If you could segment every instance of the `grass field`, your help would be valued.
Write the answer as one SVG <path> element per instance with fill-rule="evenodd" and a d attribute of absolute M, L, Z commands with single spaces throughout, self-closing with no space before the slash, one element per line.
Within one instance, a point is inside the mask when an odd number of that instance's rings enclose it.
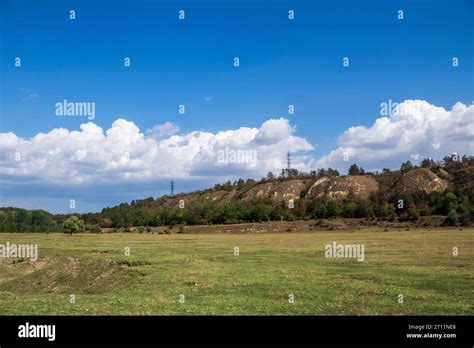
<path fill-rule="evenodd" d="M 39 244 L 39 261 L 0 259 L 0 313 L 4 315 L 97 315 L 102 314 L 125 315 L 339 315 L 436 315 L 474 315 L 474 229 L 435 229 L 430 230 L 391 231 L 385 232 L 379 230 L 335 231 L 302 233 L 166 235 L 148 234 L 83 234 L 70 236 L 59 234 L 0 234 L 0 244 Z M 325 258 L 324 246 L 335 241 L 339 243 L 360 243 L 365 245 L 365 262 L 344 258 Z M 459 247 L 459 256 L 453 256 L 452 247 Z M 76 304 L 70 304 L 70 294 L 75 294 Z M 234 247 L 240 247 L 240 256 L 234 256 Z M 130 247 L 130 256 L 125 256 L 125 247 Z M 289 294 L 294 294 L 294 303 L 289 302 Z M 405 298 L 403 303 L 397 302 L 400 294 Z M 180 294 L 184 294 L 184 303 L 180 303 Z"/>

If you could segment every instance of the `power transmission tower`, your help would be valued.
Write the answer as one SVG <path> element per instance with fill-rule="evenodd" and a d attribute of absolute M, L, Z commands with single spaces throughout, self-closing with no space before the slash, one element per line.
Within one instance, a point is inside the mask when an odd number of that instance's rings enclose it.
<path fill-rule="evenodd" d="M 174 194 L 174 182 L 172 178 L 170 186 L 171 192 L 171 196 L 175 195 Z"/>
<path fill-rule="evenodd" d="M 287 153 L 287 169 L 290 169 L 291 167 L 291 156 L 289 150 Z"/>

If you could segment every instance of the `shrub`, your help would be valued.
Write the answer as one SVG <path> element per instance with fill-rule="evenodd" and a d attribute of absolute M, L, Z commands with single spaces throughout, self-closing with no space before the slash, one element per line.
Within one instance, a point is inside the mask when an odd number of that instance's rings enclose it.
<path fill-rule="evenodd" d="M 355 216 L 358 218 L 362 218 L 371 216 L 372 214 L 369 204 L 367 201 L 358 201 L 357 203 L 357 207 L 355 212 Z"/>
<path fill-rule="evenodd" d="M 341 215 L 342 211 L 342 207 L 341 203 L 335 200 L 329 200 L 327 203 L 328 218 L 329 217 L 337 217 Z"/>
<path fill-rule="evenodd" d="M 455 226 L 457 223 L 459 218 L 457 213 L 456 210 L 452 209 L 449 214 L 447 218 L 444 221 L 442 225 L 445 226 Z"/>
<path fill-rule="evenodd" d="M 351 201 L 346 201 L 343 206 L 343 216 L 347 218 L 352 218 L 356 216 L 357 205 L 355 202 Z"/>
<path fill-rule="evenodd" d="M 98 224 L 89 224 L 85 226 L 85 230 L 88 232 L 95 233 L 101 233 L 102 230 Z"/>
<path fill-rule="evenodd" d="M 104 228 L 108 228 L 112 227 L 113 224 L 111 219 L 109 218 L 104 218 L 99 220 L 99 226 Z"/>
<path fill-rule="evenodd" d="M 413 206 L 414 207 L 410 207 L 407 212 L 407 218 L 410 220 L 417 220 L 419 217 L 419 213 L 417 208 Z"/>
<path fill-rule="evenodd" d="M 329 226 L 329 225 L 327 221 L 323 219 L 318 219 L 317 221 L 316 219 L 315 226 L 319 227 L 326 228 Z"/>

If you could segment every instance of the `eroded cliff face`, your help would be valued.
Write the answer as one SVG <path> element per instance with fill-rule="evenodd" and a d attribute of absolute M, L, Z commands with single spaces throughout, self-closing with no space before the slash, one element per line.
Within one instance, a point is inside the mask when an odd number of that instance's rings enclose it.
<path fill-rule="evenodd" d="M 300 199 L 307 200 L 315 198 L 343 200 L 347 198 L 358 199 L 366 199 L 373 193 L 379 192 L 380 186 L 375 175 L 359 175 L 358 176 L 322 177 L 315 179 L 307 178 L 303 179 L 275 180 L 270 182 L 258 183 L 244 188 L 233 187 L 227 190 L 217 189 L 191 192 L 166 198 L 166 204 L 175 205 L 182 199 L 187 203 L 199 202 L 208 202 L 223 203 L 241 200 L 249 201 L 254 200 L 263 200 L 275 203 L 288 202 L 291 198 L 295 201 Z M 438 175 L 425 168 L 418 168 L 403 174 L 391 189 L 395 193 L 410 193 L 421 191 L 428 193 L 445 191 L 449 183 L 449 174 L 441 171 Z"/>
<path fill-rule="evenodd" d="M 281 181 L 283 182 L 276 181 L 269 183 L 258 184 L 254 187 L 247 191 L 243 196 L 243 200 L 261 199 L 265 199 L 274 202 L 278 202 L 287 201 L 291 199 L 296 200 L 300 199 L 301 192 L 303 192 L 307 186 L 311 183 L 311 179 L 293 179 L 295 180 Z"/>
<path fill-rule="evenodd" d="M 426 193 L 436 192 L 440 192 L 444 191 L 447 187 L 449 182 L 445 179 L 437 175 L 430 170 L 426 168 L 419 168 L 410 171 L 404 174 L 399 181 L 396 186 L 396 191 L 400 193 L 410 193 L 418 191 L 422 191 Z M 448 174 L 441 173 L 442 176 L 447 177 Z"/>
<path fill-rule="evenodd" d="M 341 200 L 349 197 L 357 199 L 367 199 L 371 193 L 378 191 L 379 187 L 378 183 L 373 176 L 360 175 L 362 176 L 329 177 L 323 177 L 315 181 L 308 190 L 307 197 L 317 197 L 327 199 L 334 199 Z"/>

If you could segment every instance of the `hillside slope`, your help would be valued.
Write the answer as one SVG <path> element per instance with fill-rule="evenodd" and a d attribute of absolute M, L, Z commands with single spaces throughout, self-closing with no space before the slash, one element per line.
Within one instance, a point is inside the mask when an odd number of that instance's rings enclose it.
<path fill-rule="evenodd" d="M 212 189 L 204 191 L 197 191 L 164 197 L 165 204 L 171 205 L 178 205 L 181 199 L 188 203 L 203 202 L 226 203 L 240 200 L 247 201 L 261 200 L 275 204 L 283 202 L 287 202 L 291 199 L 295 200 L 309 200 L 314 198 L 342 200 L 350 198 L 356 200 L 369 198 L 371 194 L 380 192 L 379 175 L 355 175 L 353 176 L 326 176 L 314 178 L 275 180 L 255 183 L 249 187 L 232 187 L 228 190 L 218 189 Z M 426 168 L 416 168 L 400 176 L 393 188 L 387 188 L 392 193 L 411 193 L 422 192 L 427 193 L 442 192 L 448 187 L 449 181 Z"/>
<path fill-rule="evenodd" d="M 103 209 L 100 213 L 83 214 L 79 216 L 88 231 L 98 231 L 102 228 L 128 228 L 134 226 L 151 227 L 185 225 L 229 224 L 248 222 L 275 221 L 287 221 L 335 218 L 375 218 L 393 221 L 415 221 L 421 216 L 439 215 L 445 217 L 444 225 L 468 225 L 474 221 L 474 157 L 463 156 L 462 160 L 454 160 L 446 156 L 442 163 L 426 159 L 419 168 L 408 161 L 402 164 L 399 171 L 385 169 L 380 173 L 367 173 L 353 164 L 351 175 L 341 176 L 337 171 L 328 169 L 309 173 L 299 173 L 294 170 L 283 171 L 279 177 L 271 175 L 259 181 L 239 179 L 233 183 L 217 184 L 214 188 L 186 193 L 138 200 Z M 70 215 L 53 215 L 43 211 L 28 211 L 16 208 L 1 208 L 0 213 L 0 231 L 47 231 L 66 230 L 71 224 L 64 224 Z"/>

